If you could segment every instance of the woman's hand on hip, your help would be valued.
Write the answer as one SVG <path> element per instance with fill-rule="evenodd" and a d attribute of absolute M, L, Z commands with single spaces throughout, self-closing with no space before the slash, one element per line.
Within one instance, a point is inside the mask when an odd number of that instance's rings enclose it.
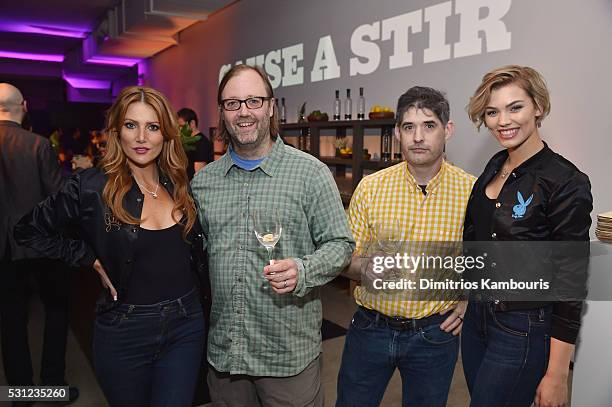
<path fill-rule="evenodd" d="M 102 284 L 104 288 L 109 289 L 111 295 L 116 302 L 117 298 L 117 292 L 110 280 L 99 259 L 96 259 L 93 265 L 94 270 L 98 273 Z"/>

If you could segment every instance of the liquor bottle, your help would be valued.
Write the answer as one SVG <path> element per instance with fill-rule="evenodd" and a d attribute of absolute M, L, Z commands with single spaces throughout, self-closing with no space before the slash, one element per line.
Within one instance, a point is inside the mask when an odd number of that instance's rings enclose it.
<path fill-rule="evenodd" d="M 364 88 L 360 86 L 359 90 L 358 111 L 358 112 L 357 116 L 358 120 L 364 120 L 365 118 L 365 107 Z"/>
<path fill-rule="evenodd" d="M 392 156 L 392 127 L 386 126 L 382 128 L 381 145 L 381 160 L 385 162 L 390 161 Z"/>
<path fill-rule="evenodd" d="M 280 122 L 283 124 L 287 123 L 286 118 L 286 112 L 285 99 L 283 96 L 281 99 Z"/>
<path fill-rule="evenodd" d="M 334 105 L 333 110 L 333 120 L 340 120 L 341 118 L 341 103 L 339 94 L 339 90 L 336 90 L 335 93 Z"/>
<path fill-rule="evenodd" d="M 344 116 L 345 120 L 351 120 L 352 118 L 352 101 L 350 95 L 350 88 L 346 90 L 345 110 L 345 114 Z"/>
<path fill-rule="evenodd" d="M 300 149 L 306 152 L 310 152 L 310 142 L 311 134 L 310 127 L 301 130 L 301 138 L 300 136 L 301 145 Z"/>

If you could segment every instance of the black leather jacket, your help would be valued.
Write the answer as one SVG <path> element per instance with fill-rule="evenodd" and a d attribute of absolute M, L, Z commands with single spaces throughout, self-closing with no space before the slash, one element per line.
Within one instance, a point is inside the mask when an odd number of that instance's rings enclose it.
<path fill-rule="evenodd" d="M 497 199 L 490 227 L 489 241 L 577 241 L 588 242 L 593 198 L 591 194 L 591 186 L 587 175 L 581 172 L 569 161 L 553 151 L 545 144 L 544 148 L 517 168 L 510 174 Z M 569 343 L 575 343 L 580 325 L 582 302 L 578 301 L 555 302 L 553 306 L 552 336 Z M 475 194 L 483 193 L 486 187 L 500 169 L 508 156 L 507 150 L 503 150 L 492 157 L 485 169 L 474 185 L 467 208 L 464 227 L 464 241 L 476 241 L 475 223 L 479 220 L 473 202 Z M 547 304 L 523 303 L 515 303 L 500 304 L 498 308 L 504 310 L 523 309 L 530 306 L 535 307 Z M 523 202 L 519 202 L 518 192 L 521 192 Z M 584 244 L 588 252 L 588 243 Z M 588 262 L 588 253 L 584 257 Z"/>
<path fill-rule="evenodd" d="M 108 291 L 104 289 L 97 305 L 97 313 L 104 312 L 120 302 L 126 295 L 127 282 L 132 271 L 133 245 L 138 236 L 138 228 L 134 225 L 122 224 L 111 214 L 102 197 L 102 193 L 108 177 L 98 168 L 93 167 L 73 175 L 58 192 L 40 203 L 28 214 L 21 219 L 14 229 L 14 237 L 18 243 L 32 248 L 49 258 L 59 259 L 73 266 L 91 267 L 96 259 L 100 260 L 117 292 L 118 301 L 113 301 Z M 203 236 L 200 225 L 198 220 L 186 238 L 191 245 L 191 264 L 201 291 L 207 292 L 208 281 L 207 264 L 203 246 Z M 140 219 L 145 198 L 134 181 L 124 200 L 124 207 L 133 217 Z M 160 173 L 160 183 L 172 196 L 173 186 L 166 176 Z M 78 229 L 78 239 L 72 238 L 62 232 L 67 226 Z"/>

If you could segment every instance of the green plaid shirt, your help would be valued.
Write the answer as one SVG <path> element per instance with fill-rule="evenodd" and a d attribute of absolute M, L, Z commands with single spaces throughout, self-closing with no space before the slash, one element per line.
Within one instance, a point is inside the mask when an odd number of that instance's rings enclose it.
<path fill-rule="evenodd" d="M 278 137 L 268 157 L 255 170 L 247 171 L 236 166 L 228 153 L 196 174 L 192 182 L 193 193 L 199 206 L 199 216 L 207 238 L 212 294 L 211 320 L 208 341 L 208 360 L 216 370 L 233 374 L 285 377 L 300 373 L 321 352 L 321 333 L 322 311 L 319 288 L 337 276 L 350 261 L 354 243 L 336 184 L 327 166 L 311 156 L 284 144 Z M 274 259 L 294 258 L 298 266 L 298 281 L 294 293 L 277 295 L 268 285 L 263 276 L 263 269 L 268 260 L 266 249 L 257 241 L 249 214 L 253 209 L 277 209 L 281 216 L 282 234 L 273 252 Z"/>

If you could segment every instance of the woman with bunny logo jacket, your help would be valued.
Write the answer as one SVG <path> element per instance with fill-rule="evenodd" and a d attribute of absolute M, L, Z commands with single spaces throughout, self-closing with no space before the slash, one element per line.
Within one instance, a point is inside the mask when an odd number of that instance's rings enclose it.
<path fill-rule="evenodd" d="M 569 161 L 552 150 L 540 137 L 539 128 L 550 110 L 549 92 L 541 75 L 531 67 L 511 65 L 495 69 L 484 76 L 468 105 L 468 116 L 479 127 L 484 124 L 492 136 L 504 149 L 493 156 L 474 185 L 467 205 L 464 227 L 464 241 L 492 248 L 495 255 L 501 253 L 502 262 L 490 262 L 489 274 L 524 281 L 544 270 L 552 277 L 551 286 L 555 290 L 558 280 L 577 292 L 586 285 L 592 204 L 591 186 L 588 177 Z M 462 330 L 462 358 L 465 377 L 471 397 L 471 407 L 498 406 L 529 407 L 534 401 L 537 407 L 566 406 L 568 397 L 568 369 L 580 326 L 583 294 L 566 297 L 546 293 L 534 295 L 519 289 L 517 295 L 483 294 L 477 299 L 472 291 Z M 545 253 L 541 257 L 532 253 Z"/>

